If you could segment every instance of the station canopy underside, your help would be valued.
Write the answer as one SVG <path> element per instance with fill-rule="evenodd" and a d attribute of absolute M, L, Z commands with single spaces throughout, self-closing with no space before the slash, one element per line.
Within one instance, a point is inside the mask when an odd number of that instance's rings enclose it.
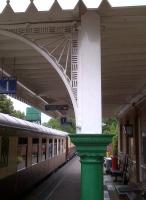
<path fill-rule="evenodd" d="M 68 84 L 71 85 L 72 76 L 71 71 L 71 38 L 73 27 L 77 31 L 81 21 L 81 15 L 88 10 L 83 3 L 79 2 L 73 10 L 62 10 L 57 1 L 53 6 L 50 11 L 38 12 L 32 2 L 25 13 L 14 13 L 9 4 L 0 15 L 0 55 L 1 71 L 6 75 L 16 76 L 18 81 L 16 98 L 30 104 L 49 115 L 56 116 L 68 115 L 70 116 L 74 115 L 73 106 L 68 92 L 65 85 L 59 75 L 54 68 L 52 63 L 58 63 L 59 69 L 62 73 L 63 79 L 66 79 Z M 101 16 L 101 28 L 102 78 L 102 104 L 104 117 L 114 116 L 118 116 L 134 103 L 138 102 L 145 97 L 146 91 L 146 6 L 113 8 L 104 0 L 96 11 Z M 69 105 L 69 111 L 49 112 L 44 109 L 46 104 L 65 104 Z M 65 26 L 61 32 L 55 30 L 60 29 Z M 46 59 L 50 57 L 50 62 Z M 48 34 L 46 30 L 50 30 Z"/>

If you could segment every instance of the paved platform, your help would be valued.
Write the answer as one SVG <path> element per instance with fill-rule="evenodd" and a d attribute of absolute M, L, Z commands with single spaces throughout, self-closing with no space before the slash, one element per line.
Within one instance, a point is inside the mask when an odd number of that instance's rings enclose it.
<path fill-rule="evenodd" d="M 78 157 L 75 157 L 65 165 L 54 173 L 40 185 L 36 188 L 28 195 L 23 199 L 28 200 L 80 200 L 80 162 Z M 105 190 L 104 195 L 105 196 L 104 200 L 110 200 L 108 192 L 105 186 Z"/>

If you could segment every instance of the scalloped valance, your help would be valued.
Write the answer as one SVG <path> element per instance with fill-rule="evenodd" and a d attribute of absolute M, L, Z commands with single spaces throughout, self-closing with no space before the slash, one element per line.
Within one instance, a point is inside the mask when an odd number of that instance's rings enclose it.
<path fill-rule="evenodd" d="M 137 0 L 133 1 L 129 0 L 125 1 L 123 0 L 123 2 L 115 0 L 75 0 L 1 0 L 0 7 L 0 13 L 2 13 L 7 7 L 11 8 L 13 12 L 25 12 L 27 9 L 28 8 L 33 5 L 36 9 L 38 11 L 50 11 L 54 4 L 58 4 L 62 10 L 73 10 L 78 4 L 82 2 L 86 7 L 88 9 L 97 9 L 103 2 L 112 7 L 129 6 L 135 6 L 146 5 L 146 1 L 144 0 Z"/>

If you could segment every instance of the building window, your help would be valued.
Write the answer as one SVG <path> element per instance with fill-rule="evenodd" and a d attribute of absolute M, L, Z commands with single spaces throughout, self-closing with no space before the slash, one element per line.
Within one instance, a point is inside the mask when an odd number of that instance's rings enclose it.
<path fill-rule="evenodd" d="M 8 162 L 9 150 L 9 137 L 5 136 L 0 136 L 0 167 L 4 167 L 8 166 Z"/>
<path fill-rule="evenodd" d="M 49 153 L 48 151 L 49 158 L 52 158 L 53 156 L 53 139 L 49 139 Z"/>
<path fill-rule="evenodd" d="M 146 133 L 144 133 L 146 132 L 142 133 L 142 152 L 143 164 L 146 164 Z"/>
<path fill-rule="evenodd" d="M 23 137 L 19 138 L 18 139 L 17 154 L 17 171 L 24 169 L 27 167 L 27 154 L 28 140 L 27 138 L 21 138 Z"/>
<path fill-rule="evenodd" d="M 58 155 L 57 154 L 57 139 L 55 139 L 54 142 L 54 156 Z"/>
<path fill-rule="evenodd" d="M 46 138 L 42 138 L 42 142 L 41 153 L 41 160 L 44 161 L 46 160 Z"/>
<path fill-rule="evenodd" d="M 39 150 L 39 138 L 33 138 L 32 141 L 32 165 L 36 164 L 37 162 L 38 164 Z"/>

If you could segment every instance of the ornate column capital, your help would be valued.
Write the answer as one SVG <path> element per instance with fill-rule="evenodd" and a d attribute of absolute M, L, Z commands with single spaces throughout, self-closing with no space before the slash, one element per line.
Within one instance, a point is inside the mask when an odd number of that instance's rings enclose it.
<path fill-rule="evenodd" d="M 77 151 L 80 157 L 81 165 L 81 200 L 102 200 L 104 199 L 103 178 L 103 158 L 105 155 L 107 145 L 112 141 L 112 135 L 94 134 L 78 134 L 74 135 L 70 135 L 71 139 L 72 142 L 76 145 Z"/>
<path fill-rule="evenodd" d="M 107 145 L 112 141 L 112 139 L 113 135 L 97 134 L 77 134 L 75 135 L 70 135 L 71 140 L 75 145 L 77 149 L 77 151 L 80 157 L 87 157 L 89 156 L 90 158 L 95 156 L 96 157 L 104 157 L 106 150 Z"/>

